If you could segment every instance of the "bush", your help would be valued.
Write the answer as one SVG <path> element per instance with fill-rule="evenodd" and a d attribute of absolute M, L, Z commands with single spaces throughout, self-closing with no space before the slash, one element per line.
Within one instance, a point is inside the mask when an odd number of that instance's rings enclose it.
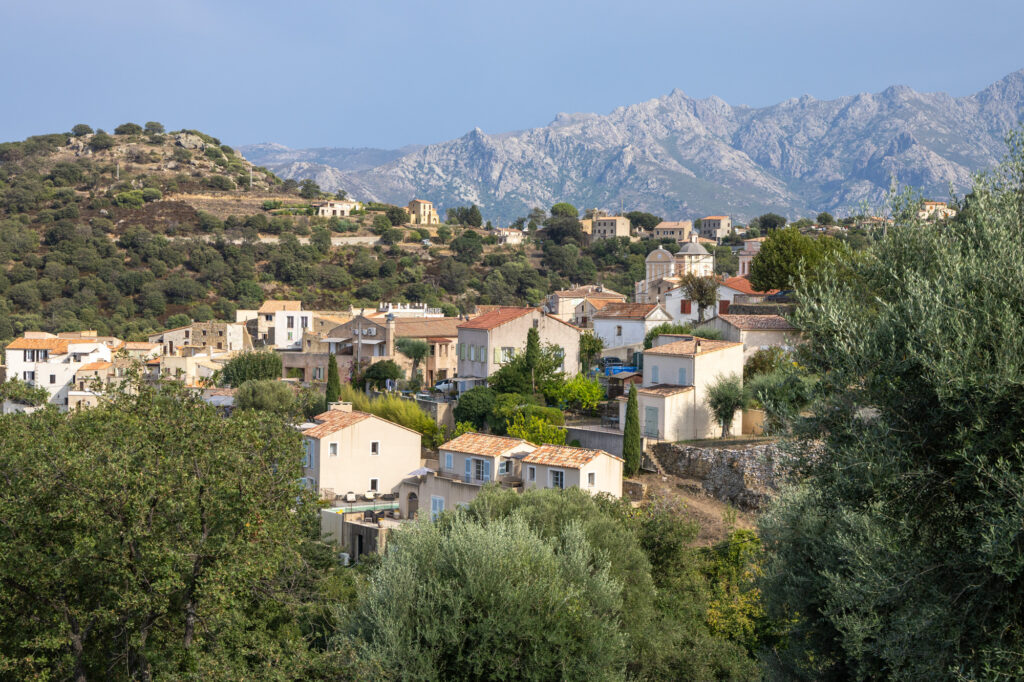
<path fill-rule="evenodd" d="M 228 177 L 221 175 L 213 175 L 206 179 L 207 186 L 213 189 L 225 191 L 234 190 L 236 187 L 233 181 Z"/>
<path fill-rule="evenodd" d="M 235 395 L 235 408 L 240 409 L 252 409 L 285 415 L 293 412 L 295 408 L 295 395 L 290 385 L 278 380 L 250 380 L 241 385 Z"/>
<path fill-rule="evenodd" d="M 142 190 L 142 198 L 146 203 L 161 200 L 163 196 L 160 190 L 153 188 L 146 188 Z"/>
<path fill-rule="evenodd" d="M 91 134 L 95 131 L 87 124 L 77 124 L 71 129 L 72 136 L 79 137 Z"/>
<path fill-rule="evenodd" d="M 115 128 L 114 133 L 116 135 L 137 135 L 143 133 L 143 128 L 137 124 L 128 122 L 120 125 Z"/>
<path fill-rule="evenodd" d="M 160 122 L 150 121 L 145 123 L 144 129 L 146 133 L 151 135 L 158 134 L 163 134 L 165 131 L 165 127 Z"/>
<path fill-rule="evenodd" d="M 114 199 L 116 204 L 121 207 L 134 208 L 140 207 L 145 203 L 144 194 L 144 190 L 130 190 L 128 191 L 119 193 L 115 195 Z"/>
<path fill-rule="evenodd" d="M 236 388 L 248 381 L 259 380 L 275 380 L 281 378 L 283 364 L 280 356 L 272 351 L 239 353 L 225 364 L 221 372 L 221 384 Z"/>
<path fill-rule="evenodd" d="M 477 430 L 482 430 L 491 414 L 495 404 L 496 395 L 493 389 L 479 385 L 461 394 L 453 413 L 454 418 L 456 422 L 471 422 Z"/>
<path fill-rule="evenodd" d="M 106 150 L 114 146 L 115 142 L 114 138 L 107 134 L 101 130 L 91 137 L 87 145 L 94 151 Z"/>

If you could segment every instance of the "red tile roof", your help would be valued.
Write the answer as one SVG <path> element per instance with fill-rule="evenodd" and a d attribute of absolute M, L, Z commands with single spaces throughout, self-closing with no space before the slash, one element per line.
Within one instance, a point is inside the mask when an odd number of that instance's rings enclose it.
<path fill-rule="evenodd" d="M 711 352 L 715 352 L 729 348 L 744 345 L 738 342 L 703 339 L 699 337 L 691 337 L 665 344 L 656 346 L 644 351 L 644 355 L 691 356 L 700 355 Z"/>
<path fill-rule="evenodd" d="M 414 338 L 433 337 L 457 337 L 460 321 L 458 317 L 445 318 L 395 318 L 395 337 L 410 337 Z"/>
<path fill-rule="evenodd" d="M 777 315 L 738 315 L 724 314 L 719 316 L 723 321 L 741 330 L 767 330 L 788 331 L 797 329 L 790 322 L 781 316 Z"/>
<path fill-rule="evenodd" d="M 88 371 L 101 370 L 106 369 L 112 366 L 112 363 L 107 361 L 98 361 L 94 362 L 88 363 L 78 369 L 77 371 Z"/>
<path fill-rule="evenodd" d="M 303 436 L 319 439 L 330 435 L 338 431 L 370 418 L 370 414 L 356 411 L 348 412 L 337 410 L 331 410 L 318 415 L 314 418 L 317 425 L 302 432 Z"/>
<path fill-rule="evenodd" d="M 495 310 L 483 314 L 473 318 L 458 325 L 458 329 L 469 329 L 490 330 L 502 325 L 513 320 L 536 311 L 536 308 L 522 307 L 500 307 Z"/>
<path fill-rule="evenodd" d="M 729 217 L 730 216 L 725 216 L 718 215 L 714 216 L 706 216 L 701 220 L 719 220 L 728 219 Z"/>
<path fill-rule="evenodd" d="M 587 464 L 596 457 L 603 454 L 616 459 L 621 459 L 603 450 L 579 448 L 575 447 L 545 444 L 523 457 L 523 463 L 537 464 L 570 468 L 579 468 Z"/>
<path fill-rule="evenodd" d="M 68 352 L 68 347 L 71 341 L 66 339 L 36 339 L 20 338 L 15 340 L 6 346 L 6 350 L 46 350 L 62 354 Z"/>
<path fill-rule="evenodd" d="M 600 312 L 596 313 L 594 317 L 607 318 L 630 319 L 644 319 L 658 307 L 657 304 L 643 303 L 626 303 L 614 302 L 604 307 Z"/>
<path fill-rule="evenodd" d="M 301 301 L 293 300 L 266 300 L 260 307 L 257 312 L 263 314 L 281 311 L 301 311 Z"/>
<path fill-rule="evenodd" d="M 529 443 L 523 439 L 476 433 L 472 432 L 463 434 L 452 440 L 441 445 L 439 449 L 462 453 L 493 457 L 501 455 L 510 450 Z"/>
<path fill-rule="evenodd" d="M 779 289 L 773 289 L 765 292 L 761 292 L 754 290 L 748 277 L 742 276 L 735 276 L 722 281 L 722 285 L 748 295 L 754 295 L 763 294 L 768 295 L 778 293 Z"/>

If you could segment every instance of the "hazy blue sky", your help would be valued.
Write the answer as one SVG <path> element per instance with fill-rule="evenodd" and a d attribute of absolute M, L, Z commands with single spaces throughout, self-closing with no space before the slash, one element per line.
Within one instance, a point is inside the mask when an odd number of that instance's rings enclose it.
<path fill-rule="evenodd" d="M 694 96 L 718 95 L 732 104 L 765 105 L 806 93 L 821 98 L 882 89 L 894 83 L 959 95 L 972 93 L 1024 65 L 1024 3 L 1019 0 L 675 0 L 522 0 L 510 3 L 485 0 L 172 0 L 4 0 L 0 6 L 0 85 L 6 99 L 0 109 L 0 141 L 67 129 L 79 121 L 109 129 L 124 121 L 158 120 L 173 128 L 198 128 L 233 144 L 274 140 L 292 146 L 397 146 L 456 138 L 477 125 L 489 134 L 547 124 L 558 111 L 608 112 L 616 107 L 660 96 L 677 87 Z"/>

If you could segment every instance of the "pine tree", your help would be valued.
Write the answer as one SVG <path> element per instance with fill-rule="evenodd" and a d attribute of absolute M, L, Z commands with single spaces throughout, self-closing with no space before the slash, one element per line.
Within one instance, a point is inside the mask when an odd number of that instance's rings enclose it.
<path fill-rule="evenodd" d="M 642 454 L 642 440 L 640 430 L 638 400 L 635 384 L 630 387 L 626 411 L 625 424 L 623 435 L 623 457 L 625 461 L 624 469 L 627 476 L 633 476 L 639 471 Z"/>
<path fill-rule="evenodd" d="M 536 394 L 536 382 L 535 371 L 540 359 L 540 345 L 539 332 L 534 328 L 529 328 L 527 336 L 527 341 L 525 353 L 525 361 L 526 367 L 531 383 L 531 390 Z"/>
<path fill-rule="evenodd" d="M 328 363 L 328 373 L 326 391 L 326 399 L 327 403 L 337 402 L 340 396 L 341 391 L 340 380 L 335 355 L 330 353 Z"/>

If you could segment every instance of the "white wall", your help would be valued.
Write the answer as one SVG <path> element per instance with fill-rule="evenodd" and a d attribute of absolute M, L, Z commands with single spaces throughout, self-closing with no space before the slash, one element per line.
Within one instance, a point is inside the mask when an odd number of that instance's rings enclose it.
<path fill-rule="evenodd" d="M 311 449 L 312 465 L 305 467 L 305 476 L 315 479 L 318 490 L 330 489 L 341 496 L 350 491 L 360 494 L 370 490 L 370 478 L 378 478 L 378 493 L 394 492 L 411 471 L 420 468 L 421 438 L 419 434 L 376 417 L 370 417 L 321 439 L 303 438 L 304 444 Z M 371 444 L 375 441 L 380 443 L 380 455 L 371 455 Z M 330 455 L 330 443 L 338 443 L 337 455 Z"/>
<path fill-rule="evenodd" d="M 302 349 L 303 335 L 305 331 L 312 331 L 314 327 L 312 311 L 279 311 L 274 314 L 274 347 L 280 349 Z M 293 328 L 288 328 L 287 323 L 290 316 L 293 320 Z"/>

